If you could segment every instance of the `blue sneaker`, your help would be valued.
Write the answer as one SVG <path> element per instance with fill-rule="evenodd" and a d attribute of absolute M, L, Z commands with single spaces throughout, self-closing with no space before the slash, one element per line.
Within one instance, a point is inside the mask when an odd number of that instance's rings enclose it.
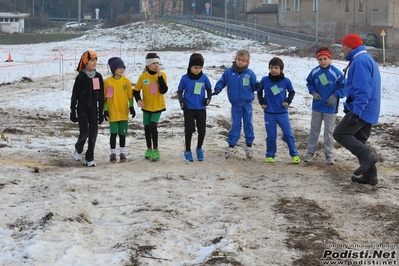
<path fill-rule="evenodd" d="M 197 147 L 196 152 L 198 161 L 203 161 L 204 159 L 204 153 L 202 149 L 198 149 Z"/>
<path fill-rule="evenodd" d="M 184 154 L 185 160 L 191 162 L 193 162 L 194 161 L 192 156 L 192 152 L 190 151 L 185 151 Z"/>

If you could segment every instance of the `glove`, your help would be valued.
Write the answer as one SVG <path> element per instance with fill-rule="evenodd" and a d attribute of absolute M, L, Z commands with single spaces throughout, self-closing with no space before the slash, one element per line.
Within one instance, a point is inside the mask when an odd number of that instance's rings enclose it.
<path fill-rule="evenodd" d="M 104 120 L 104 117 L 102 112 L 99 112 L 98 117 L 98 122 L 99 126 Z"/>
<path fill-rule="evenodd" d="M 203 104 L 206 106 L 210 105 L 208 103 L 208 99 L 210 102 L 210 99 L 206 98 L 203 100 Z"/>
<path fill-rule="evenodd" d="M 333 93 L 327 100 L 327 104 L 332 107 L 334 107 L 335 102 L 337 99 L 337 98 Z"/>
<path fill-rule="evenodd" d="M 108 122 L 109 115 L 108 111 L 104 111 L 103 116 L 106 122 L 107 120 Z"/>
<path fill-rule="evenodd" d="M 315 92 L 314 94 L 313 92 L 313 99 L 316 101 L 322 100 L 322 98 L 319 94 Z"/>
<path fill-rule="evenodd" d="M 215 90 L 212 94 L 212 96 L 217 95 L 221 92 L 217 90 Z"/>
<path fill-rule="evenodd" d="M 180 102 L 180 105 L 182 110 L 186 110 L 187 108 L 186 102 L 184 100 Z"/>
<path fill-rule="evenodd" d="M 255 85 L 255 89 L 259 90 L 262 89 L 262 86 L 260 82 L 256 82 Z"/>
<path fill-rule="evenodd" d="M 77 119 L 76 111 L 75 110 L 71 110 L 70 116 L 70 120 L 75 123 L 78 122 L 78 117 Z"/>
<path fill-rule="evenodd" d="M 134 118 L 136 114 L 135 109 L 134 111 L 134 107 L 129 107 L 129 110 L 132 118 Z"/>
<path fill-rule="evenodd" d="M 359 118 L 360 117 L 356 114 L 352 113 L 350 113 L 347 120 L 347 126 L 352 126 L 357 125 Z"/>

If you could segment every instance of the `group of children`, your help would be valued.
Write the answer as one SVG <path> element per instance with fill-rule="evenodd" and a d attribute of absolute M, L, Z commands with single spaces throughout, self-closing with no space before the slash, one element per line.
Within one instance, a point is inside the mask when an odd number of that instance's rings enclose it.
<path fill-rule="evenodd" d="M 225 87 L 231 107 L 231 127 L 227 136 L 228 148 L 224 158 L 229 158 L 237 152 L 236 146 L 243 126 L 246 145 L 244 149 L 248 160 L 253 158 L 252 144 L 254 140 L 253 113 L 252 103 L 256 92 L 259 103 L 264 112 L 264 120 L 266 132 L 266 162 L 273 164 L 277 150 L 277 125 L 281 128 L 283 141 L 287 143 L 293 164 L 301 163 L 289 119 L 288 109 L 295 95 L 295 91 L 289 78 L 284 76 L 284 63 L 280 58 L 274 57 L 269 62 L 269 74 L 258 81 L 254 72 L 249 68 L 250 54 L 247 50 L 239 50 L 230 68 L 226 69 L 212 91 L 210 79 L 202 71 L 204 64 L 204 58 L 200 53 L 194 53 L 190 56 L 187 73 L 182 76 L 178 86 L 177 95 L 184 117 L 185 143 L 184 160 L 194 162 L 191 146 L 192 136 L 197 127 L 198 137 L 195 152 L 198 161 L 204 161 L 204 152 L 202 148 L 206 132 L 206 107 L 210 104 L 212 96 L 218 95 Z M 129 79 L 124 76 L 125 65 L 120 57 L 112 57 L 107 61 L 113 75 L 104 81 L 96 69 L 97 55 L 92 51 L 86 51 L 82 56 L 77 69 L 80 73 L 76 76 L 71 99 L 71 121 L 79 123 L 79 136 L 75 146 L 74 159 L 82 160 L 83 146 L 88 138 L 88 148 L 85 155 L 85 166 L 95 166 L 93 153 L 99 125 L 105 120 L 109 121 L 110 129 L 110 162 L 116 162 L 116 139 L 119 134 L 120 149 L 119 158 L 121 162 L 126 161 L 125 147 L 129 116 L 135 117 L 133 98 L 142 110 L 144 130 L 147 148 L 144 158 L 157 162 L 160 158 L 158 147 L 158 134 L 157 125 L 162 113 L 166 108 L 164 95 L 168 90 L 167 75 L 159 69 L 160 57 L 155 53 L 148 53 L 145 59 L 146 67 L 133 88 Z M 333 141 L 332 132 L 334 128 L 339 99 L 344 97 L 343 88 L 343 74 L 335 67 L 330 64 L 332 58 L 330 50 L 326 47 L 322 47 L 317 50 L 316 55 L 319 65 L 312 70 L 306 80 L 309 93 L 313 96 L 311 125 L 305 162 L 311 162 L 316 149 L 322 121 L 324 121 L 324 145 L 327 162 L 333 165 Z"/>

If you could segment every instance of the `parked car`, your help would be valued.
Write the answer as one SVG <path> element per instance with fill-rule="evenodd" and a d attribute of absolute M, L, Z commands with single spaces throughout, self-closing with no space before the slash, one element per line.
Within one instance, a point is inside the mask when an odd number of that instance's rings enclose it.
<path fill-rule="evenodd" d="M 373 33 L 362 33 L 360 35 L 363 41 L 363 44 L 367 46 L 372 46 L 378 48 L 380 47 L 380 37 Z"/>
<path fill-rule="evenodd" d="M 78 29 L 76 28 L 87 26 L 85 25 L 87 24 L 83 23 L 78 24 L 80 23 L 76 21 L 71 21 L 73 22 L 69 22 L 65 24 L 65 29 Z"/>

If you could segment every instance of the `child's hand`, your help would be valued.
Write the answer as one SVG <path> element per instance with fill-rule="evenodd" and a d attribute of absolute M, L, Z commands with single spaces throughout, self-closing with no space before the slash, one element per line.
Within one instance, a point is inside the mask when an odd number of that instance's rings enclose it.
<path fill-rule="evenodd" d="M 287 102 L 283 102 L 282 105 L 283 106 L 287 108 L 289 107 L 289 104 Z"/>
<path fill-rule="evenodd" d="M 264 104 L 265 105 L 261 105 L 262 109 L 267 109 L 268 107 L 268 106 Z"/>
<path fill-rule="evenodd" d="M 140 101 L 137 101 L 137 105 L 142 108 L 143 108 L 144 105 L 142 100 L 138 100 Z"/>

